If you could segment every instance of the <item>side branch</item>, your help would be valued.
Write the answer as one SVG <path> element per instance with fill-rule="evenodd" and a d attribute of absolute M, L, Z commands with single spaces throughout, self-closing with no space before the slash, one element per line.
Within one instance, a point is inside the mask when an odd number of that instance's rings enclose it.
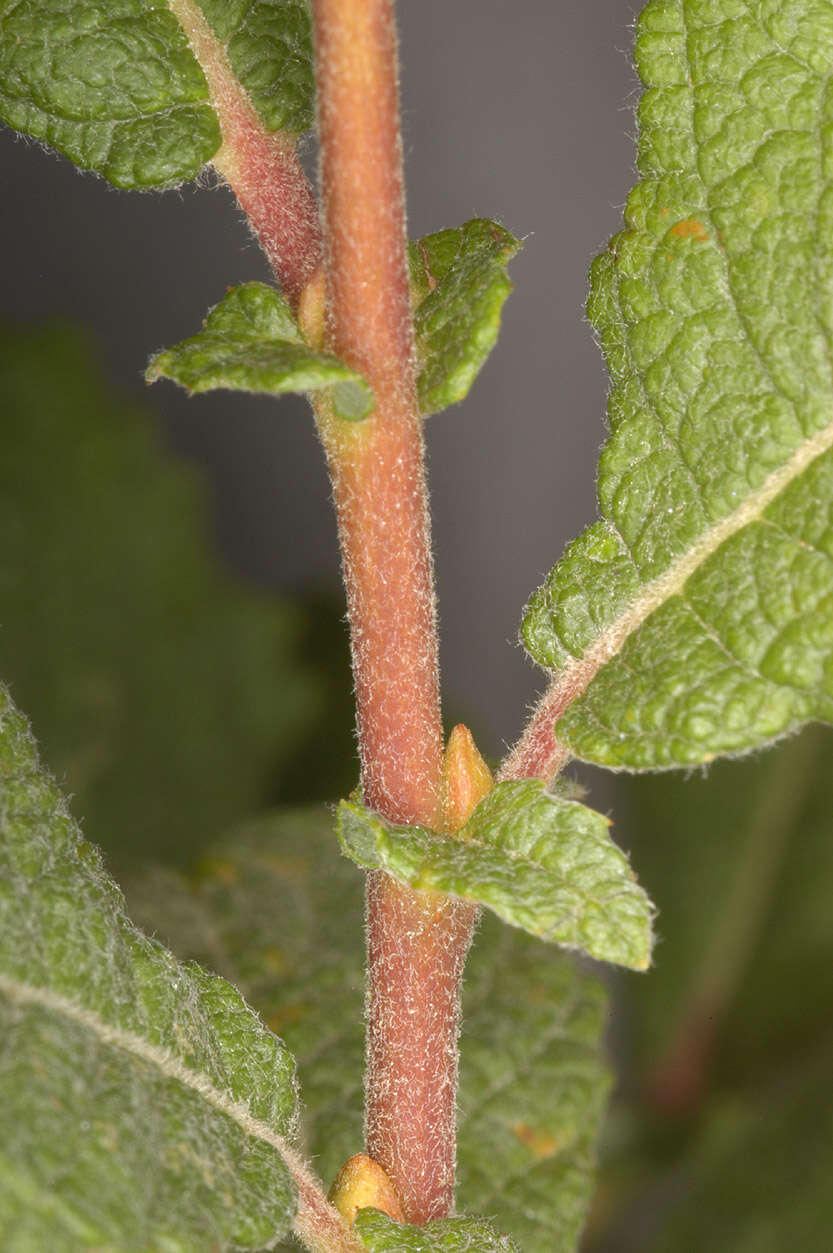
<path fill-rule="evenodd" d="M 556 679 L 546 691 L 536 707 L 520 739 L 501 764 L 496 773 L 497 781 L 531 778 L 538 778 L 550 783 L 569 761 L 570 753 L 555 737 L 555 724 L 577 693 L 572 691 L 566 694 L 560 682 Z"/>
<path fill-rule="evenodd" d="M 228 62 L 227 53 L 193 0 L 169 0 L 169 7 L 180 24 L 205 75 L 212 103 L 221 127 L 222 145 L 212 162 L 232 188 L 271 265 L 280 286 L 295 310 L 301 293 L 321 264 L 322 240 L 318 206 L 307 179 L 297 159 L 295 137 L 285 132 L 267 131 Z"/>

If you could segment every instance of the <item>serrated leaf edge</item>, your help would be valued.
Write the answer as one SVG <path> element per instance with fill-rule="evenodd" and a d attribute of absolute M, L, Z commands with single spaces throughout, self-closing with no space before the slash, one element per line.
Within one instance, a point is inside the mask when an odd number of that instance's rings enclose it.
<path fill-rule="evenodd" d="M 298 1207 L 293 1226 L 300 1235 L 311 1228 L 310 1218 L 315 1214 L 317 1230 L 323 1210 L 331 1212 L 325 1215 L 343 1229 L 344 1239 L 339 1243 L 319 1244 L 313 1247 L 347 1253 L 359 1253 L 362 1247 L 351 1236 L 337 1212 L 329 1205 L 318 1181 L 288 1142 L 265 1123 L 253 1117 L 244 1104 L 233 1100 L 216 1089 L 206 1076 L 186 1066 L 165 1048 L 155 1045 L 132 1032 L 106 1022 L 93 1012 L 52 990 L 23 983 L 0 972 L 0 994 L 19 1006 L 35 1006 L 65 1018 L 93 1034 L 104 1044 L 128 1053 L 153 1067 L 168 1079 L 175 1080 L 198 1094 L 209 1105 L 236 1123 L 247 1136 L 267 1143 L 279 1153 L 290 1173 L 298 1193 Z"/>
<path fill-rule="evenodd" d="M 833 446 L 833 426 L 833 422 L 799 445 L 789 460 L 769 475 L 757 490 L 750 493 L 739 506 L 705 531 L 697 542 L 676 558 L 663 573 L 647 583 L 631 605 L 606 627 L 584 653 L 559 671 L 537 707 L 523 736 L 496 773 L 499 780 L 528 777 L 532 761 L 536 764 L 535 775 L 546 779 L 561 770 L 571 756 L 569 748 L 554 741 L 554 725 L 573 702 L 582 696 L 595 676 L 621 649 L 628 638 L 659 608 L 674 595 L 681 593 L 688 579 L 722 544 L 746 526 L 761 519 L 764 512 L 787 487 Z M 540 747 L 548 735 L 553 741 L 553 750 L 545 765 L 540 762 Z M 619 539 L 627 553 L 627 546 L 613 523 L 604 518 L 609 531 Z"/>

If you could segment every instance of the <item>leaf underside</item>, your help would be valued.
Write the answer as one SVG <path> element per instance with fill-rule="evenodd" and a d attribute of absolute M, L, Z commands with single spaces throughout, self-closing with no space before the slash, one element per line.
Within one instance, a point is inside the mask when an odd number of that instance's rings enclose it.
<path fill-rule="evenodd" d="M 324 1178 L 333 1178 L 345 1160 L 362 1146 L 363 999 L 362 878 L 346 858 L 333 858 L 332 818 L 321 810 L 298 810 L 266 818 L 237 831 L 210 855 L 190 882 L 170 871 L 153 873 L 127 890 L 132 915 L 159 931 L 181 956 L 195 957 L 237 983 L 297 1058 L 303 1097 L 302 1134 L 304 1154 L 313 1155 Z M 606 1013 L 604 989 L 566 957 L 487 916 L 480 927 L 468 965 L 464 992 L 458 1131 L 458 1209 L 499 1215 L 499 1224 L 523 1249 L 573 1253 L 593 1188 L 595 1141 L 610 1080 L 601 1045 Z"/>
<path fill-rule="evenodd" d="M 821 0 L 756 5 L 730 0 L 651 0 L 640 18 L 636 56 L 647 89 L 639 106 L 639 184 L 628 198 L 624 230 L 594 264 L 588 313 L 598 331 L 612 379 L 608 413 L 612 433 L 602 453 L 599 475 L 600 520 L 573 543 L 532 602 L 522 631 L 534 659 L 557 673 L 558 739 L 577 756 L 600 764 L 638 769 L 690 764 L 755 747 L 812 719 L 833 719 L 833 373 L 829 352 L 833 337 L 833 102 L 827 82 L 833 57 L 833 9 Z"/>
<path fill-rule="evenodd" d="M 29 728 L 3 688 L 0 695 L 0 1092 L 4 1132 L 0 1160 L 0 1246 L 16 1253 L 78 1253 L 78 1249 L 164 1249 L 173 1253 L 200 1253 L 210 1245 L 258 1250 L 288 1228 L 295 1211 L 294 1187 L 281 1154 L 282 1137 L 293 1132 L 296 1118 L 294 1064 L 285 1046 L 266 1030 L 231 985 L 193 965 L 185 966 L 134 928 L 124 914 L 122 898 L 93 847 L 82 840 L 58 790 L 40 768 Z"/>
<path fill-rule="evenodd" d="M 584 805 L 549 794 L 538 780 L 499 783 L 479 805 L 456 839 L 441 837 L 421 828 L 398 827 L 354 802 L 342 802 L 339 813 L 339 837 L 345 852 L 364 868 L 381 869 L 417 889 L 438 891 L 486 905 L 505 921 L 539 937 L 600 959 L 643 970 L 649 965 L 652 939 L 650 902 L 636 882 L 625 855 L 609 840 L 609 820 Z"/>
<path fill-rule="evenodd" d="M 97 171 L 119 188 L 166 187 L 195 177 L 221 146 L 220 124 L 211 104 L 206 79 L 174 14 L 192 7 L 180 0 L 168 9 L 143 0 L 90 0 L 81 7 L 69 0 L 0 0 L 0 117 L 15 129 L 41 139 L 83 168 Z M 203 14 L 225 53 L 234 78 L 242 85 L 266 129 L 302 132 L 312 124 L 314 94 L 309 12 L 306 0 L 232 0 L 195 0 L 193 10 Z"/>
<path fill-rule="evenodd" d="M 0 411 L 3 415 L 4 453 L 0 467 L 0 529 L 4 537 L 1 589 L 0 672 L 32 719 L 45 759 L 73 797 L 88 838 L 116 854 L 189 858 L 193 849 L 261 806 L 290 780 L 296 753 L 325 727 L 334 741 L 331 691 L 336 689 L 308 659 L 315 618 L 300 606 L 243 587 L 219 567 L 209 549 L 205 491 L 193 469 L 168 459 L 156 434 L 152 415 L 104 386 L 88 337 L 65 325 L 28 330 L 0 328 Z"/>

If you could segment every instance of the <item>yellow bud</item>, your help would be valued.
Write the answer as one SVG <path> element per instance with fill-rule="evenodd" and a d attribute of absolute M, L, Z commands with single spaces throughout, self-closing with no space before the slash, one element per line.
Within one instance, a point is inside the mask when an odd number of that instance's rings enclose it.
<path fill-rule="evenodd" d="M 340 1170 L 330 1189 L 329 1198 L 331 1202 L 349 1224 L 353 1224 L 358 1210 L 370 1207 L 380 1210 L 396 1221 L 404 1222 L 404 1216 L 398 1197 L 388 1176 L 377 1162 L 365 1154 L 356 1154 L 349 1159 Z"/>
<path fill-rule="evenodd" d="M 470 730 L 464 724 L 458 724 L 451 732 L 446 749 L 443 770 L 443 826 L 445 834 L 454 834 L 463 827 L 478 804 L 494 788 L 494 778 L 475 744 Z"/>
<path fill-rule="evenodd" d="M 300 294 L 297 316 L 298 324 L 308 344 L 317 349 L 323 348 L 325 331 L 325 304 L 326 296 L 325 275 L 323 269 L 319 267 Z"/>

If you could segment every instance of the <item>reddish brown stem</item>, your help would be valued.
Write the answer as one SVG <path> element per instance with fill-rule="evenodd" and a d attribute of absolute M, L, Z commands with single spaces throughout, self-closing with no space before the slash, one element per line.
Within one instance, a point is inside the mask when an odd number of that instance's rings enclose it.
<path fill-rule="evenodd" d="M 217 39 L 194 0 L 169 0 L 172 8 L 206 77 L 210 98 L 221 126 L 222 146 L 212 162 L 233 189 L 293 309 L 297 309 L 299 296 L 321 262 L 322 241 L 317 202 L 295 154 L 296 137 L 284 132 L 268 132 L 230 66 L 224 45 Z"/>
<path fill-rule="evenodd" d="M 367 1151 L 385 1167 L 397 1190 L 406 1219 L 416 1225 L 449 1214 L 453 1208 L 456 1152 L 455 1129 L 460 982 L 477 912 L 473 906 L 435 894 L 417 893 L 377 872 L 368 876 L 368 961 L 369 983 L 367 1103 Z"/>
<path fill-rule="evenodd" d="M 396 41 L 392 0 L 313 0 L 317 63 L 323 205 L 327 244 L 327 341 L 332 350 L 362 372 L 373 389 L 376 405 L 373 416 L 356 426 L 321 413 L 320 427 L 332 474 L 350 617 L 363 797 L 368 805 L 393 821 L 439 825 L 442 749 L 434 591 L 420 418 L 416 404 L 413 339 L 409 297 L 396 64 Z M 449 1212 L 453 1201 L 456 1058 L 460 974 L 471 931 L 472 910 L 401 887 L 384 875 L 373 874 L 368 885 L 368 1014 L 367 1151 L 391 1177 L 409 1221 L 420 1223 Z"/>
<path fill-rule="evenodd" d="M 573 690 L 563 691 L 554 683 L 544 695 L 535 709 L 520 739 L 501 764 L 496 773 L 498 781 L 529 778 L 540 778 L 549 784 L 570 760 L 569 750 L 559 743 L 555 734 L 556 723 L 576 694 Z"/>
<path fill-rule="evenodd" d="M 249 221 L 293 310 L 297 311 L 300 295 L 320 265 L 323 252 L 318 205 L 296 155 L 294 137 L 265 132 L 261 124 L 243 109 L 228 115 L 223 129 L 224 146 L 214 163 L 228 181 Z"/>
<path fill-rule="evenodd" d="M 391 0 L 317 0 L 313 5 L 316 41 L 323 205 L 327 242 L 328 342 L 334 351 L 363 373 L 375 392 L 375 416 L 357 428 L 326 421 L 321 427 L 331 465 L 351 623 L 363 791 L 367 803 L 394 821 L 435 823 L 442 752 L 435 611 L 420 418 L 416 406 L 413 343 L 407 270 L 404 201 L 398 121 L 395 33 Z"/>

